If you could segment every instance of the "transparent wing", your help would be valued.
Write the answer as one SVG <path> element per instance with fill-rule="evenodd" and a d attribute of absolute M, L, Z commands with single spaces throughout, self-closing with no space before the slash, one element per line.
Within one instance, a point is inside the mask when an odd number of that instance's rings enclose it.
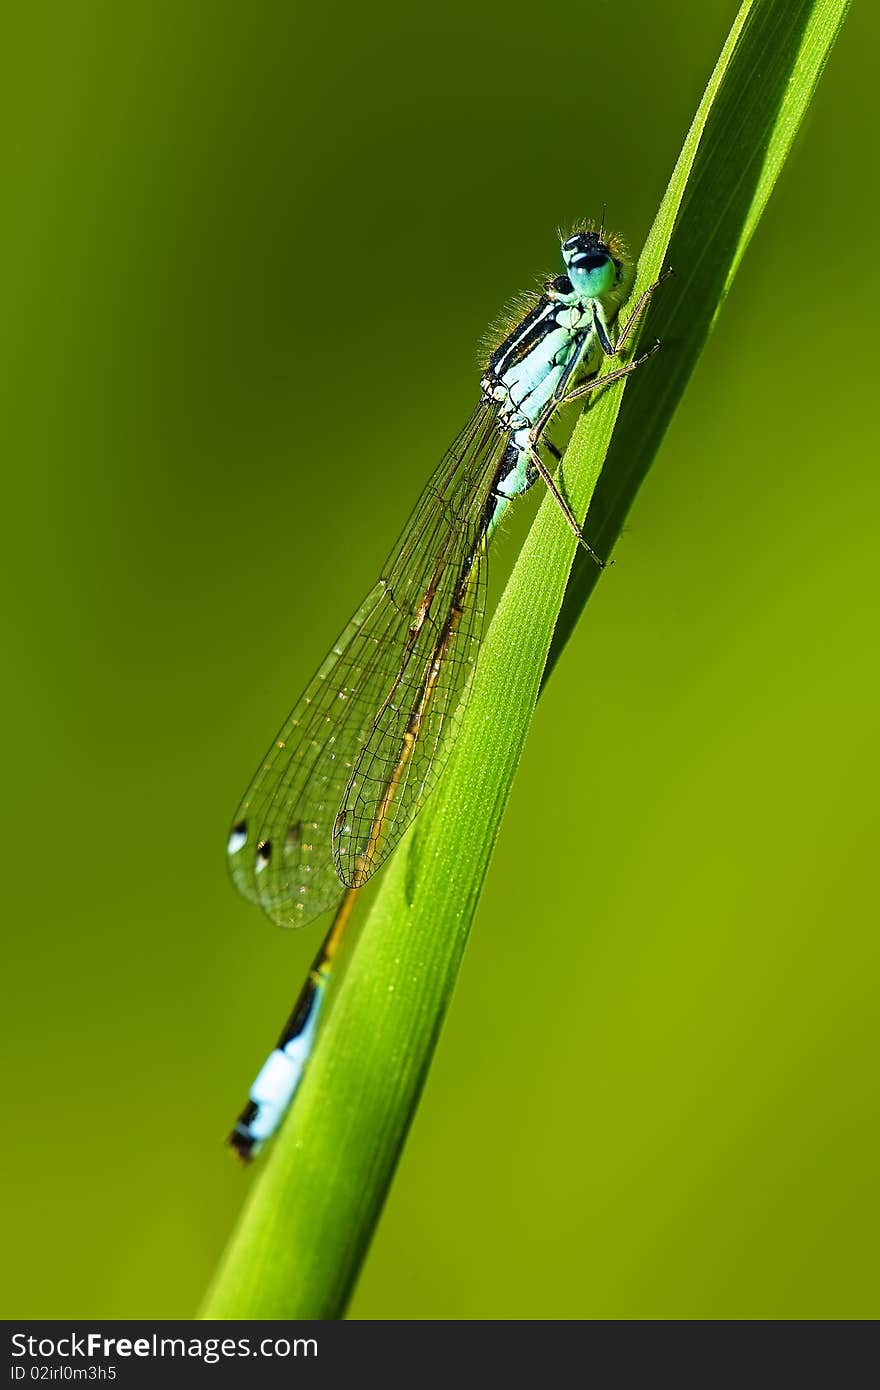
<path fill-rule="evenodd" d="M 300 698 L 265 757 L 237 811 L 228 844 L 230 871 L 236 887 L 282 926 L 301 926 L 339 902 L 346 884 L 362 884 L 390 852 L 432 788 L 449 753 L 481 632 L 485 584 L 483 529 L 492 481 L 508 440 L 497 426 L 497 407 L 481 403 L 429 481 L 382 573 Z"/>

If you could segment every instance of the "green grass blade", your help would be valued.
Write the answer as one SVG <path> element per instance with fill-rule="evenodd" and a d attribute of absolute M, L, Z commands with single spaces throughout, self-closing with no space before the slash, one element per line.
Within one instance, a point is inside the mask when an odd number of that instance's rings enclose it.
<path fill-rule="evenodd" d="M 203 1316 L 215 1318 L 340 1318 L 378 1218 L 427 1073 L 548 660 L 553 663 L 595 581 L 589 567 L 574 561 L 574 543 L 550 498 L 545 498 L 490 626 L 453 762 L 428 806 L 388 867 L 329 1016 L 291 1117 L 262 1168 L 207 1300 Z M 607 549 L 652 458 L 787 154 L 847 8 L 846 0 L 750 0 L 742 5 L 697 113 L 641 258 L 637 293 L 668 260 L 678 276 L 657 295 L 646 331 L 662 333 L 664 352 L 626 386 L 608 389 L 576 431 L 564 463 L 565 486 L 576 511 L 583 515 L 592 499 L 590 537 L 597 549 Z"/>
<path fill-rule="evenodd" d="M 711 329 L 790 150 L 848 7 L 848 0 L 759 0 L 741 9 L 737 24 L 747 22 L 709 110 L 703 111 L 724 60 L 719 62 L 682 152 L 640 260 L 639 286 L 649 281 L 663 263 L 673 266 L 676 279 L 661 291 L 646 324 L 648 333 L 656 326 L 664 341 L 661 369 L 634 375 L 590 508 L 587 535 L 598 554 L 610 553 Z M 546 681 L 597 580 L 597 569 L 580 552 L 576 558 L 545 671 Z M 593 451 L 593 414 L 580 422 L 566 458 L 567 470 Z M 698 155 L 694 156 L 694 137 L 702 129 Z"/>

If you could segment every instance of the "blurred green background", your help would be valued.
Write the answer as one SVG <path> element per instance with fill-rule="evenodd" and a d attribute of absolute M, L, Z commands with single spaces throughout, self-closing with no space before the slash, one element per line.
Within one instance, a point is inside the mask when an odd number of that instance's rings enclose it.
<path fill-rule="evenodd" d="M 6 1317 L 186 1317 L 194 1311 L 250 1182 L 221 1144 L 320 938 L 279 933 L 232 892 L 222 859 L 228 819 L 267 741 L 376 571 L 429 471 L 475 401 L 479 337 L 512 294 L 556 266 L 555 226 L 602 210 L 639 247 L 735 10 L 734 0 L 616 1 L 550 13 L 522 3 L 292 7 L 278 3 L 36 6 L 6 18 L 3 364 L 6 563 L 5 1031 Z M 876 1317 L 878 606 L 874 252 L 878 191 L 864 182 L 879 139 L 872 91 L 880 14 L 864 4 L 849 17 L 793 156 L 606 576 L 542 700 L 431 1078 L 351 1311 L 360 1319 Z M 496 575 L 511 561 L 515 534 L 498 548 Z M 601 710 L 602 739 L 581 738 Z"/>

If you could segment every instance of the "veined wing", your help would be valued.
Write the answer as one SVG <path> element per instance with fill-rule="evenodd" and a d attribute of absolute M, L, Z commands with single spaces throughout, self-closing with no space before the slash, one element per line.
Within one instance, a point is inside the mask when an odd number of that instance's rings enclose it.
<path fill-rule="evenodd" d="M 301 926 L 338 903 L 347 884 L 362 884 L 392 850 L 433 786 L 448 755 L 480 638 L 485 592 L 483 525 L 491 484 L 508 439 L 497 427 L 497 406 L 481 403 L 430 479 L 378 581 L 362 603 L 291 712 L 262 763 L 238 809 L 228 843 L 230 871 L 236 887 L 282 926 Z"/>

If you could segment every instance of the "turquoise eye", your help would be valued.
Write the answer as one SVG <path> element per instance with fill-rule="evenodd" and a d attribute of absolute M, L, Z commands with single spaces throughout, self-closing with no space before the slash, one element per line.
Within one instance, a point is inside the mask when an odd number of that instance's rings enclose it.
<path fill-rule="evenodd" d="M 613 260 L 606 252 L 597 250 L 575 255 L 568 265 L 569 277 L 575 290 L 586 297 L 598 297 L 608 292 L 614 285 L 616 278 L 616 268 Z"/>
<path fill-rule="evenodd" d="M 562 244 L 562 251 L 572 288 L 577 296 L 584 299 L 599 298 L 607 294 L 618 285 L 620 264 L 612 255 L 606 242 L 595 231 L 587 230 L 575 234 Z"/>

